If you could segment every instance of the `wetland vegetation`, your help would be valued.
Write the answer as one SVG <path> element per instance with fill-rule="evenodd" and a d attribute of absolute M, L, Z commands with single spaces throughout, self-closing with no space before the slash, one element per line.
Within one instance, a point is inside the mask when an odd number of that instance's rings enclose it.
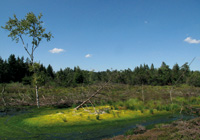
<path fill-rule="evenodd" d="M 184 121 L 196 118 L 194 126 L 199 122 L 198 118 L 200 110 L 200 103 L 199 72 L 190 71 L 189 66 L 187 63 L 180 67 L 176 64 L 171 70 L 164 62 L 158 70 L 152 65 L 150 69 L 147 65 L 142 65 L 132 70 L 129 69 L 124 71 L 110 70 L 99 72 L 81 70 L 78 66 L 73 69 L 68 68 L 55 72 L 50 65 L 46 68 L 41 64 L 38 64 L 38 88 L 40 104 L 40 109 L 36 108 L 36 99 L 34 83 L 34 74 L 28 70 L 30 64 L 28 61 L 24 62 L 23 58 L 16 58 L 12 54 L 9 59 L 2 62 L 0 66 L 2 67 L 1 76 L 2 77 L 0 87 L 1 92 L 0 109 L 0 139 L 92 139 L 104 139 L 114 137 L 113 139 L 130 139 L 140 138 L 149 139 L 148 133 L 153 132 L 161 139 L 166 135 L 163 130 L 172 130 L 171 134 L 168 139 L 183 137 L 187 138 L 187 136 L 179 134 L 174 134 L 175 130 L 179 131 L 180 125 L 174 125 L 176 120 L 182 120 L 184 124 L 188 124 L 187 128 L 192 126 L 191 121 Z M 86 101 L 77 111 L 75 107 Z M 20 71 L 24 71 L 24 75 L 19 75 Z M 191 131 L 193 137 L 197 137 Z M 13 72 L 16 68 L 17 71 Z"/>
<path fill-rule="evenodd" d="M 123 135 L 124 139 L 133 134 L 131 130 L 139 124 L 149 129 L 152 128 L 158 130 L 157 126 L 160 124 L 170 123 L 176 120 L 185 119 L 190 119 L 198 117 L 200 104 L 200 87 L 193 87 L 185 85 L 176 86 L 173 90 L 173 103 L 171 103 L 169 92 L 171 90 L 171 86 L 139 86 L 119 84 L 110 84 L 101 91 L 95 98 L 91 99 L 92 103 L 88 103 L 78 110 L 73 109 L 98 89 L 99 85 L 93 85 L 73 87 L 43 87 L 39 89 L 41 106 L 39 109 L 35 107 L 35 97 L 30 86 L 18 83 L 6 85 L 5 95 L 4 99 L 8 105 L 4 107 L 2 101 L 1 110 L 2 110 L 0 120 L 1 125 L 0 130 L 0 138 L 3 139 L 102 139 L 112 137 L 118 135 Z"/>
<path fill-rule="evenodd" d="M 11 49 L 15 44 L 8 44 L 2 33 L 2 58 L 0 55 L 0 140 L 19 140 L 23 139 L 38 140 L 52 139 L 65 140 L 99 140 L 103 139 L 118 140 L 127 140 L 131 139 L 144 140 L 152 140 L 156 139 L 165 140 L 189 139 L 200 140 L 200 71 L 189 69 L 196 57 L 189 63 L 184 61 L 198 55 L 199 50 L 186 46 L 182 42 L 198 45 L 200 41 L 194 35 L 199 23 L 194 21 L 198 15 L 199 4 L 195 3 L 173 2 L 172 7 L 170 2 L 159 2 L 129 1 L 123 2 L 98 0 L 90 2 L 86 1 L 60 1 L 55 4 L 51 1 L 35 2 L 2 2 L 3 15 L 1 20 L 6 23 L 0 28 L 8 32 L 8 37 L 20 45 L 29 58 L 17 57 L 13 54 L 8 57 L 10 53 L 21 54 L 21 49 Z M 51 27 L 56 37 L 55 42 L 51 44 L 50 53 L 56 53 L 67 52 L 67 55 L 48 55 L 45 49 L 40 52 L 36 52 L 40 46 L 48 46 L 44 41 L 51 41 L 54 37 L 52 33 L 46 31 L 46 27 Z M 47 12 L 46 22 L 42 21 L 42 13 L 36 15 L 32 12 L 28 12 L 24 17 L 20 19 L 22 12 L 32 9 L 37 13 L 42 10 Z M 4 18 L 13 12 L 18 12 L 19 18 L 15 14 L 6 21 Z M 81 69 L 78 65 L 87 68 L 104 69 L 104 71 Z M 147 62 L 151 65 L 143 64 L 134 68 L 127 68 L 143 62 Z M 93 57 L 92 61 L 82 60 L 84 55 L 87 60 Z M 107 66 L 118 68 L 105 70 Z M 54 71 L 52 65 L 56 65 L 57 71 Z M 170 63 L 171 67 L 160 59 Z M 58 69 L 66 65 L 71 67 Z M 44 59 L 44 66 L 39 59 Z M 173 60 L 180 63 L 169 62 Z M 156 67 L 150 62 L 154 62 Z M 160 67 L 156 63 L 161 63 Z M 198 69 L 196 64 L 194 69 Z"/>
<path fill-rule="evenodd" d="M 153 65 L 142 64 L 132 69 L 117 70 L 109 69 L 103 71 L 89 70 L 84 70 L 77 66 L 73 68 L 69 67 L 55 71 L 51 65 L 46 66 L 40 63 L 36 62 L 35 56 L 44 55 L 43 60 L 52 57 L 42 51 L 36 55 L 35 54 L 40 45 L 46 46 L 44 40 L 48 42 L 54 37 L 51 32 L 47 32 L 45 27 L 47 22 L 42 21 L 42 13 L 36 15 L 32 12 L 28 12 L 25 17 L 20 19 L 15 15 L 6 22 L 2 29 L 9 32 L 8 37 L 20 44 L 27 54 L 29 58 L 17 57 L 12 53 L 7 59 L 0 58 L 0 139 L 4 140 L 18 140 L 25 139 L 42 140 L 46 139 L 93 140 L 109 139 L 114 140 L 127 140 L 131 139 L 144 140 L 164 139 L 168 140 L 175 139 L 199 139 L 200 125 L 200 71 L 194 71 L 189 69 L 196 57 L 189 63 L 187 62 L 180 65 L 176 63 L 171 67 L 162 61 L 160 68 Z M 51 6 L 59 8 L 59 4 L 68 11 L 57 9 L 50 14 L 50 10 L 44 10 L 45 6 L 52 3 L 50 2 L 41 4 L 35 3 L 22 4 L 18 2 L 9 6 L 16 5 L 11 10 L 15 7 L 27 10 L 20 5 L 31 6 L 29 9 L 34 9 L 41 5 L 41 10 L 37 9 L 37 11 L 49 11 L 47 18 L 56 18 L 51 21 L 54 25 L 46 26 L 54 28 L 54 31 L 58 38 L 59 43 L 54 43 L 50 46 L 65 46 L 65 48 L 53 48 L 49 53 L 59 53 L 64 52 L 70 46 L 77 50 L 71 50 L 72 54 L 61 57 L 54 56 L 54 58 L 48 60 L 54 64 L 63 60 L 62 65 L 66 65 L 66 60 L 72 60 L 73 66 L 77 64 L 86 65 L 86 68 L 104 68 L 115 62 L 118 66 L 112 65 L 120 69 L 119 64 L 123 64 L 127 61 L 131 66 L 132 61 L 138 60 L 143 63 L 145 59 L 150 59 L 146 62 L 152 61 L 158 63 L 157 59 L 164 58 L 170 58 L 165 60 L 183 59 L 187 54 L 198 55 L 196 49 L 191 53 L 189 50 L 174 46 L 181 46 L 184 44 L 177 44 L 180 40 L 180 35 L 188 34 L 184 41 L 191 44 L 199 44 L 200 40 L 194 39 L 190 36 L 198 23 L 190 24 L 191 18 L 185 22 L 181 19 L 176 17 L 183 17 L 183 11 L 187 11 L 186 15 L 193 15 L 195 20 L 195 13 L 190 13 L 191 9 L 185 10 L 180 10 L 175 14 L 173 14 L 177 6 L 170 7 L 169 4 L 154 5 L 150 6 L 143 2 L 138 5 L 149 6 L 143 7 L 141 12 L 136 2 L 125 5 L 121 3 L 117 5 L 118 2 L 105 4 L 101 2 L 94 5 L 80 2 L 81 6 L 75 7 L 80 4 L 76 0 L 75 5 L 70 5 L 71 2 L 65 5 L 61 2 Z M 82 59 L 83 53 L 87 53 L 84 58 L 89 58 L 93 56 L 90 52 L 101 54 L 88 66 L 85 61 L 75 61 Z M 149 7 L 154 7 L 153 12 L 148 12 Z M 3 41 L 4 48 L 10 46 Z M 155 7 L 162 7 L 156 12 Z M 164 10 L 168 11 L 171 9 L 168 16 Z M 195 27 L 187 31 L 187 27 Z M 188 3 L 186 6 L 180 9 L 188 8 Z M 151 16 L 154 11 L 156 16 Z M 173 20 L 173 22 L 165 22 Z M 163 29 L 167 29 L 166 33 Z M 113 60 L 107 62 L 111 58 Z"/>

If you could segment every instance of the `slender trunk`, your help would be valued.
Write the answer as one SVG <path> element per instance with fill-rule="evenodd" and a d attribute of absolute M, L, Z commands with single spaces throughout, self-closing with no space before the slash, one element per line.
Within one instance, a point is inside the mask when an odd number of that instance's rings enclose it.
<path fill-rule="evenodd" d="M 37 78 L 36 80 L 35 90 L 36 96 L 36 102 L 38 109 L 40 107 L 39 100 L 38 87 L 37 82 Z M 31 60 L 31 65 L 33 65 L 33 67 L 34 71 L 33 71 L 35 75 L 36 71 L 34 67 L 34 61 L 33 52 L 33 48 L 32 46 Z"/>
<path fill-rule="evenodd" d="M 39 102 L 38 87 L 36 83 L 36 99 L 37 107 L 39 108 L 40 107 Z"/>

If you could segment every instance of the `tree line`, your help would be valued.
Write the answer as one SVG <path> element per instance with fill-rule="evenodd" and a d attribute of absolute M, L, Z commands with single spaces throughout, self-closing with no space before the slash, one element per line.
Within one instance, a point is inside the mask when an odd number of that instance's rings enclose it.
<path fill-rule="evenodd" d="M 83 70 L 78 66 L 73 68 L 73 69 L 68 67 L 64 69 L 61 69 L 55 73 L 50 63 L 46 68 L 43 64 L 39 64 L 39 72 L 41 84 L 46 85 L 53 85 L 67 87 L 74 87 L 79 85 L 88 84 L 93 84 L 99 82 L 104 82 L 111 81 L 112 83 L 116 83 L 134 85 L 159 85 L 163 86 L 166 85 L 183 84 L 187 84 L 195 86 L 200 86 L 200 71 L 191 71 L 187 62 L 180 67 L 177 63 L 171 68 L 163 61 L 159 68 L 155 68 L 153 64 L 149 66 L 145 64 L 135 67 L 132 71 L 130 68 L 123 70 L 109 70 L 97 72 L 93 71 Z M 14 54 L 11 54 L 8 59 L 4 60 L 0 57 L 0 83 L 22 82 L 24 84 L 32 84 L 33 74 L 34 73 L 30 71 L 30 67 L 31 61 L 27 58 L 25 61 L 24 57 L 19 58 L 19 57 L 16 58 Z"/>

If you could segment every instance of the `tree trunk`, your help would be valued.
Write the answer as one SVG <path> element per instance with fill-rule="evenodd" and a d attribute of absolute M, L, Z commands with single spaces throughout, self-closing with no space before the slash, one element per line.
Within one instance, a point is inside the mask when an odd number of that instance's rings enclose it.
<path fill-rule="evenodd" d="M 39 108 L 40 107 L 39 102 L 38 87 L 36 83 L 36 99 L 37 107 Z"/>

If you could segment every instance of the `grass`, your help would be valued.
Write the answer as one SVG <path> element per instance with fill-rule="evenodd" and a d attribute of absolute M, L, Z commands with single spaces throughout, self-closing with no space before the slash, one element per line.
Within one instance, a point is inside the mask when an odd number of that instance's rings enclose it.
<path fill-rule="evenodd" d="M 119 128 L 131 122 L 135 121 L 139 121 L 150 118 L 153 118 L 157 116 L 167 115 L 171 113 L 164 111 L 155 111 L 154 115 L 151 114 L 149 110 L 144 110 L 144 113 L 142 113 L 138 110 L 139 111 L 129 110 L 112 110 L 108 113 L 104 112 L 98 115 L 93 111 L 92 107 L 88 107 L 89 112 L 87 112 L 82 109 L 76 111 L 73 109 L 62 109 L 46 108 L 42 108 L 38 110 L 36 109 L 30 110 L 30 113 L 20 115 L 12 116 L 0 117 L 0 139 L 4 139 L 8 138 L 17 139 L 25 138 L 32 139 L 41 139 L 49 137 L 50 138 L 55 137 L 59 137 L 59 135 L 72 134 L 69 136 L 73 136 L 73 134 L 85 133 L 89 133 L 95 131 L 107 129 L 107 132 L 111 131 L 115 128 Z M 100 106 L 95 109 L 100 110 L 111 108 L 111 106 Z M 100 135 L 98 132 L 96 135 Z M 64 138 L 68 138 L 65 135 Z M 114 117 L 113 112 L 115 115 Z"/>
<path fill-rule="evenodd" d="M 99 136 L 103 133 L 108 134 L 112 134 L 115 130 L 134 122 L 140 122 L 144 120 L 149 120 L 158 118 L 163 116 L 167 116 L 173 113 L 177 113 L 181 110 L 185 111 L 187 106 L 200 108 L 200 88 L 185 86 L 178 86 L 173 89 L 173 105 L 170 101 L 169 94 L 170 86 L 143 86 L 145 101 L 142 100 L 141 87 L 136 86 L 113 84 L 109 89 L 102 90 L 102 93 L 92 100 L 92 101 L 96 107 L 97 113 L 89 106 L 83 110 L 82 108 L 76 111 L 72 108 L 68 108 L 58 109 L 58 106 L 64 107 L 69 106 L 74 107 L 89 96 L 98 89 L 98 85 L 71 88 L 65 88 L 57 87 L 53 88 L 49 87 L 41 87 L 39 91 L 41 104 L 43 107 L 39 109 L 28 109 L 29 113 L 13 116 L 0 117 L 0 139 L 4 139 L 8 138 L 15 139 L 46 139 L 50 138 L 55 139 L 69 139 L 73 137 L 74 139 L 83 138 L 84 134 L 93 135 L 92 133 L 96 131 L 95 135 Z M 35 102 L 34 91 L 29 87 L 25 87 L 18 83 L 18 84 L 7 85 L 5 94 L 6 96 L 5 100 L 9 104 L 8 108 L 12 108 L 20 103 L 23 105 L 26 103 L 32 106 Z M 56 105 L 57 108 L 53 108 L 52 105 Z M 188 96 L 188 92 L 193 95 Z M 62 106 L 63 102 L 66 106 Z M 86 137 L 93 139 L 92 135 L 91 137 Z M 63 137 L 59 136 L 61 133 Z M 103 96 L 104 93 L 107 96 Z"/>
<path fill-rule="evenodd" d="M 83 100 L 85 99 L 95 92 L 101 86 L 97 84 L 95 85 L 91 85 L 78 87 L 72 88 L 74 87 L 63 88 L 65 87 L 50 87 L 48 86 L 40 87 L 39 92 L 39 97 L 41 102 L 41 106 L 51 106 L 51 105 L 68 107 L 75 106 Z M 118 102 L 122 102 L 126 101 L 130 99 L 136 99 L 142 102 L 142 90 L 141 86 L 126 85 L 120 84 L 111 84 L 106 88 L 102 90 L 100 95 L 97 96 L 97 98 L 93 98 L 91 102 L 101 105 L 112 104 Z M 12 107 L 18 105 L 35 105 L 35 93 L 34 87 L 29 86 L 25 86 L 20 83 L 12 83 L 7 85 L 5 91 L 5 101 Z M 144 100 L 144 105 L 150 102 L 159 101 L 163 104 L 163 103 L 168 104 L 170 101 L 169 91 L 171 90 L 171 86 L 143 86 Z M 200 95 L 200 87 L 194 87 L 183 85 L 178 86 L 174 87 L 172 93 L 173 99 L 177 97 L 184 98 L 190 96 L 196 96 L 195 97 Z M 0 90 L 2 90 L 2 86 L 0 86 Z"/>

